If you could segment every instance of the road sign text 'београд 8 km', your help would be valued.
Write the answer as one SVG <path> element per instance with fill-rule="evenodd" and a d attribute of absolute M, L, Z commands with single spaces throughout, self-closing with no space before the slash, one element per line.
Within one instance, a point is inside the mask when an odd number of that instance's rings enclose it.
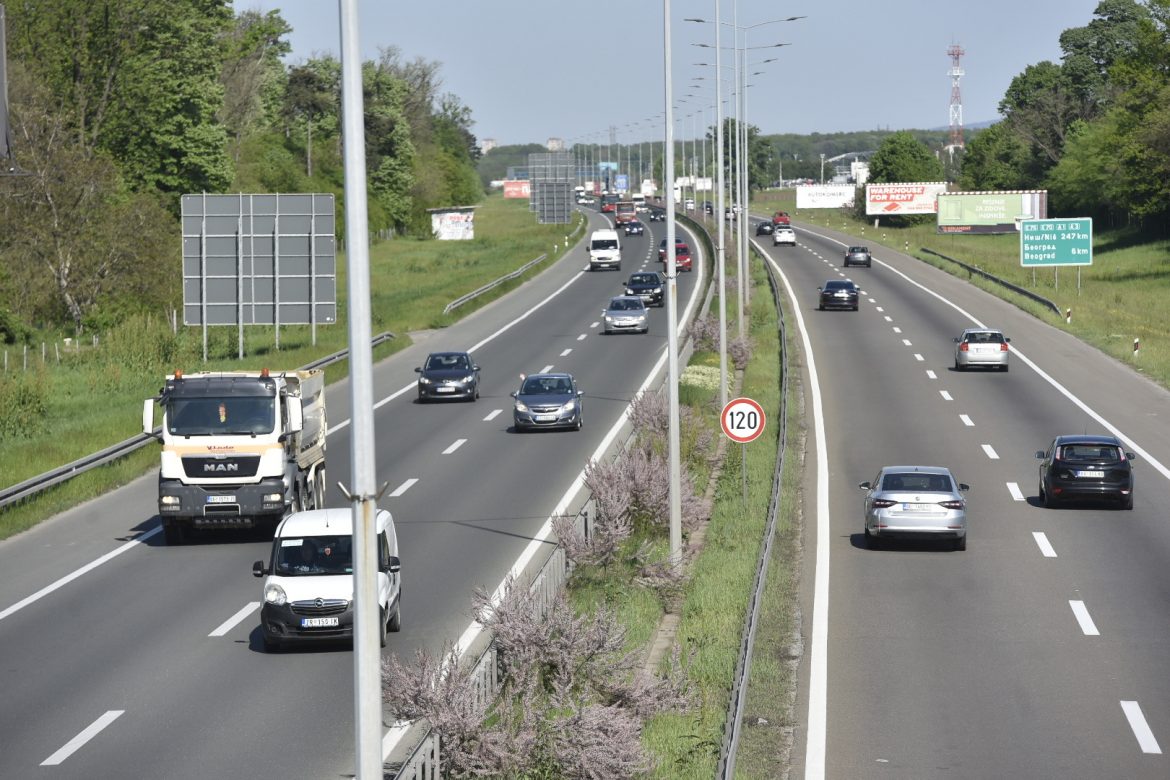
<path fill-rule="evenodd" d="M 1021 220 L 1020 224 L 1020 259 L 1022 267 L 1079 265 L 1092 265 L 1092 218 L 1070 218 L 1063 219 Z"/>

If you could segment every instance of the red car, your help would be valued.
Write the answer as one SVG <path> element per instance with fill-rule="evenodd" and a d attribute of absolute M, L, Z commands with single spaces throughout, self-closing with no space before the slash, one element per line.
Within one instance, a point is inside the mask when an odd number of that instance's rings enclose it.
<path fill-rule="evenodd" d="M 781 224 L 790 224 L 790 218 L 787 212 L 782 211 L 778 211 L 773 214 L 772 221 L 774 225 Z"/>
<path fill-rule="evenodd" d="M 692 271 L 692 260 L 689 247 L 686 242 L 676 238 L 675 251 L 675 259 L 676 269 L 680 271 Z M 666 241 L 664 238 L 660 243 L 658 250 L 658 254 L 659 262 L 666 263 Z"/>

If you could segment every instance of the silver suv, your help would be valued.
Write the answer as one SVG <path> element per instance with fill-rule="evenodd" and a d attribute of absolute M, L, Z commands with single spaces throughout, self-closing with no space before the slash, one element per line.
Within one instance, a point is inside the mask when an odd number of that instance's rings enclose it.
<path fill-rule="evenodd" d="M 871 267 L 872 263 L 872 258 L 867 246 L 851 246 L 845 251 L 843 264 L 846 268 L 852 265 Z"/>

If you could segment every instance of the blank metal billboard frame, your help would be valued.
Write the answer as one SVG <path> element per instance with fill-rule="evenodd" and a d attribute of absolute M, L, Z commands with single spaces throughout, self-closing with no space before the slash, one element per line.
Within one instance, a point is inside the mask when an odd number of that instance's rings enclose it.
<path fill-rule="evenodd" d="M 281 325 L 306 324 L 312 326 L 312 342 L 316 344 L 316 325 L 337 322 L 335 206 L 332 193 L 210 195 L 205 193 L 182 196 L 183 282 L 183 323 L 202 326 L 204 360 L 207 356 L 207 327 L 215 325 L 235 325 L 239 328 L 239 354 L 242 359 L 244 325 L 274 325 L 277 349 Z"/>

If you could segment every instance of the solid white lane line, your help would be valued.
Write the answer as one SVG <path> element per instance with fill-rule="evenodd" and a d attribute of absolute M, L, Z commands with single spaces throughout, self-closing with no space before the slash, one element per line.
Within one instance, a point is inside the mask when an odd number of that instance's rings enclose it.
<path fill-rule="evenodd" d="M 939 391 L 942 398 L 947 401 L 952 401 L 953 399 L 949 392 L 945 390 Z"/>
<path fill-rule="evenodd" d="M 560 353 L 560 357 L 564 357 L 569 355 L 572 351 L 572 348 L 566 348 L 566 349 L 561 352 L 563 353 Z"/>
<path fill-rule="evenodd" d="M 922 362 L 924 361 L 924 357 L 920 354 L 915 352 L 914 356 L 917 361 Z"/>
<path fill-rule="evenodd" d="M 1099 632 L 1087 610 L 1083 601 L 1077 600 L 1070 600 L 1069 604 L 1082 631 L 1087 636 L 1100 636 Z"/>
<path fill-rule="evenodd" d="M 902 343 L 906 346 L 912 346 L 912 342 L 910 340 L 906 339 L 902 339 Z"/>
<path fill-rule="evenodd" d="M 959 416 L 964 425 L 968 427 L 973 427 L 974 424 L 969 415 L 965 414 L 960 414 Z"/>
<path fill-rule="evenodd" d="M 929 379 L 933 380 L 937 380 L 937 375 L 933 370 L 927 369 L 925 373 Z"/>
<path fill-rule="evenodd" d="M 1056 558 L 1057 554 L 1046 536 L 1045 532 L 1033 532 L 1033 536 L 1043 556 L 1049 558 Z"/>
<path fill-rule="evenodd" d="M 441 453 L 445 455 L 454 453 L 458 449 L 468 440 L 465 439 L 458 439 L 446 449 Z"/>
<path fill-rule="evenodd" d="M 112 710 L 106 712 L 93 723 L 71 740 L 63 747 L 41 763 L 41 766 L 48 766 L 59 765 L 124 713 L 124 710 Z"/>
<path fill-rule="evenodd" d="M 587 334 L 581 334 L 577 337 L 577 341 L 582 341 L 586 339 L 587 338 Z"/>
<path fill-rule="evenodd" d="M 389 495 L 389 497 L 394 498 L 402 496 L 403 494 L 419 481 L 417 478 L 410 478 L 404 482 Z"/>
<path fill-rule="evenodd" d="M 539 373 L 548 373 L 552 371 L 554 367 L 554 365 L 550 364 L 544 367 Z"/>
<path fill-rule="evenodd" d="M 1161 754 L 1162 750 L 1149 727 L 1137 701 L 1128 701 L 1122 700 L 1120 704 L 1143 753 L 1152 754 Z"/>
<path fill-rule="evenodd" d="M 990 444 L 983 444 L 982 447 L 983 450 L 989 458 L 995 460 L 1000 458 L 994 449 Z"/>
<path fill-rule="evenodd" d="M 1025 501 L 1026 499 L 1016 482 L 1009 482 L 1005 484 L 1014 501 Z"/>
<path fill-rule="evenodd" d="M 0 612 L 0 620 L 5 618 L 48 595 L 92 570 L 140 544 L 155 535 L 161 532 L 161 524 L 135 539 L 120 546 L 80 568 L 64 576 L 33 594 Z"/>
<path fill-rule="evenodd" d="M 211 637 L 224 636 L 233 628 L 254 612 L 261 607 L 261 602 L 250 602 L 244 607 L 214 630 L 207 636 Z"/>
<path fill-rule="evenodd" d="M 495 409 L 482 419 L 485 421 L 490 421 L 502 413 L 503 409 Z"/>

